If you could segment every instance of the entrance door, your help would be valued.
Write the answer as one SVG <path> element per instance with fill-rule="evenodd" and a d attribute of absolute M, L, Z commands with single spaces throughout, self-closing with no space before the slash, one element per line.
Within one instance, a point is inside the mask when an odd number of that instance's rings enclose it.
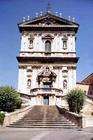
<path fill-rule="evenodd" d="M 44 100 L 42 101 L 44 101 L 44 105 L 49 105 L 49 97 L 48 96 L 44 96 Z"/>

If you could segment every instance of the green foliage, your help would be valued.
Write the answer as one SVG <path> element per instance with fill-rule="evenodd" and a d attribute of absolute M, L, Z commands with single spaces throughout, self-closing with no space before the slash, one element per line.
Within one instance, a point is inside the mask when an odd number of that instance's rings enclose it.
<path fill-rule="evenodd" d="M 22 100 L 21 100 L 19 95 L 15 89 L 11 87 L 7 86 L 3 86 L 5 87 L 0 87 L 0 111 L 12 112 L 13 111 L 16 109 L 21 107 Z"/>
<path fill-rule="evenodd" d="M 3 125 L 4 120 L 5 116 L 5 114 L 0 112 L 0 125 Z"/>
<path fill-rule="evenodd" d="M 20 109 L 21 108 L 22 100 L 18 97 L 16 101 L 16 109 Z"/>
<path fill-rule="evenodd" d="M 74 89 L 70 91 L 67 96 L 67 100 L 69 107 L 69 109 L 71 112 L 80 113 L 81 108 L 82 109 L 84 102 L 84 96 L 85 96 L 84 92 L 80 89 Z"/>

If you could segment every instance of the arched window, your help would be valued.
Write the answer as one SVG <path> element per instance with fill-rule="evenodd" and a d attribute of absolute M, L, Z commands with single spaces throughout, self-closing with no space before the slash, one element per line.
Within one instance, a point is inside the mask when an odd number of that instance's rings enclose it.
<path fill-rule="evenodd" d="M 31 87 L 31 79 L 28 79 L 27 83 L 27 87 Z"/>
<path fill-rule="evenodd" d="M 63 83 L 63 88 L 66 89 L 67 89 L 67 80 L 64 80 Z"/>
<path fill-rule="evenodd" d="M 51 42 L 47 40 L 45 43 L 45 52 L 51 52 Z"/>

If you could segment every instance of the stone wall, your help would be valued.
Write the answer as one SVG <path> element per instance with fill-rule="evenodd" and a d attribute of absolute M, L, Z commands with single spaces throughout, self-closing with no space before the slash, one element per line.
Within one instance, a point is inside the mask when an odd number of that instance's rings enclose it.
<path fill-rule="evenodd" d="M 84 128 L 89 127 L 93 127 L 93 103 L 92 99 L 91 99 L 86 96 L 85 99 L 84 103 L 83 108 L 81 111 L 80 115 L 76 114 L 72 112 L 69 112 L 68 109 L 67 105 L 66 104 L 68 103 L 64 103 L 66 106 L 58 106 L 58 103 L 57 106 L 60 112 L 61 113 L 69 120 L 74 123 L 78 126 Z M 65 97 L 64 100 L 66 102 Z"/>
<path fill-rule="evenodd" d="M 15 122 L 23 117 L 32 109 L 31 106 L 27 106 L 29 107 L 26 107 L 17 111 L 11 113 L 7 113 L 6 112 L 4 121 L 3 126 L 8 126 L 8 125 L 13 123 L 14 122 Z"/>
<path fill-rule="evenodd" d="M 93 128 L 93 103 L 92 99 L 90 99 L 86 96 L 84 103 L 84 104 L 83 108 L 81 112 L 83 117 L 82 120 L 83 129 L 85 127 L 91 127 L 92 126 Z"/>
<path fill-rule="evenodd" d="M 83 115 L 82 122 L 82 127 L 84 128 L 89 127 L 93 127 L 93 116 L 89 116 L 91 117 Z"/>
<path fill-rule="evenodd" d="M 68 111 L 68 110 L 64 108 L 59 108 L 61 107 L 57 106 L 58 109 L 61 114 L 65 116 L 68 120 L 77 125 L 78 127 L 82 128 L 82 116 Z"/>

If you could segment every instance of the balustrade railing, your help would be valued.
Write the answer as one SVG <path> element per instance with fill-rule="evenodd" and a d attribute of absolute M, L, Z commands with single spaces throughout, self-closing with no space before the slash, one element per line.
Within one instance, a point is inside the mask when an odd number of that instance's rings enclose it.
<path fill-rule="evenodd" d="M 30 92 L 31 95 L 42 94 L 53 94 L 57 96 L 62 96 L 63 95 L 63 91 L 61 89 L 53 88 L 33 88 L 35 89 L 31 89 Z"/>

